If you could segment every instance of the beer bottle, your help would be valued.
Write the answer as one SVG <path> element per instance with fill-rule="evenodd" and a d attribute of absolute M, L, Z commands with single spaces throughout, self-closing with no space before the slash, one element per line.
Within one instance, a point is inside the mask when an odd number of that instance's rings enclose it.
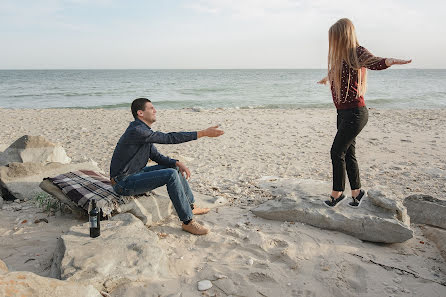
<path fill-rule="evenodd" d="M 90 233 L 90 237 L 94 238 L 100 236 L 100 212 L 97 206 L 96 207 L 96 203 L 95 199 L 91 199 L 91 209 L 89 213 Z"/>

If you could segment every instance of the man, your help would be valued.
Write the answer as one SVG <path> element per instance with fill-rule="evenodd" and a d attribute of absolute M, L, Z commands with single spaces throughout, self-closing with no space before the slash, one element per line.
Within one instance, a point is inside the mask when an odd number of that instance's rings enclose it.
<path fill-rule="evenodd" d="M 193 215 L 206 214 L 210 209 L 194 207 L 194 197 L 187 180 L 190 176 L 190 171 L 184 164 L 161 154 L 153 144 L 176 144 L 195 140 L 201 137 L 217 137 L 225 133 L 216 126 L 196 132 L 174 132 L 168 133 L 156 132 L 151 129 L 151 125 L 156 121 L 156 110 L 150 100 L 143 98 L 139 98 L 132 101 L 131 108 L 134 119 L 119 140 L 113 154 L 110 167 L 111 182 L 116 193 L 123 195 L 138 195 L 162 186 L 167 185 L 168 194 L 179 217 L 182 222 L 182 229 L 193 234 L 200 235 L 208 234 L 209 230 L 192 219 Z M 159 164 L 151 167 L 146 166 L 149 159 Z"/>

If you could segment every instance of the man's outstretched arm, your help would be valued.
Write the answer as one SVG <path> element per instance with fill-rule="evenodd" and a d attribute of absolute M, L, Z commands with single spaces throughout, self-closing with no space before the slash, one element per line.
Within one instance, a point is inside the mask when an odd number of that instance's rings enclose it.
<path fill-rule="evenodd" d="M 133 142 L 147 142 L 163 144 L 177 144 L 186 142 L 191 141 L 204 136 L 211 137 L 217 137 L 223 135 L 224 131 L 220 130 L 217 125 L 200 131 L 190 132 L 173 132 L 165 133 L 157 131 L 153 131 L 150 127 L 147 129 L 140 127 L 134 130 L 128 138 Z"/>

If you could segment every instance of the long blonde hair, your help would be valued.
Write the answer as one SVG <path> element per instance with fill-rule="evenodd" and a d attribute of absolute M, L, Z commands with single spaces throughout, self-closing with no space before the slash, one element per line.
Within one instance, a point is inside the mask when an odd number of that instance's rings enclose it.
<path fill-rule="evenodd" d="M 346 18 L 342 18 L 330 27 L 329 32 L 328 72 L 328 77 L 336 92 L 336 100 L 341 103 L 341 86 L 342 66 L 344 62 L 351 68 L 358 72 L 358 90 L 357 95 L 362 96 L 365 94 L 367 86 L 367 73 L 365 67 L 366 67 L 380 59 L 372 56 L 366 59 L 360 59 L 357 54 L 357 48 L 359 45 L 356 35 L 355 28 L 352 22 Z M 348 84 L 344 101 L 347 96 L 350 85 L 350 70 L 348 76 Z"/>

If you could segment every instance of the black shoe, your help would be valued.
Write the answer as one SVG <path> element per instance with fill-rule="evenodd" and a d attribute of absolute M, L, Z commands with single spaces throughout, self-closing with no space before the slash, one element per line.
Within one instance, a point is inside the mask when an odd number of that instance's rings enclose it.
<path fill-rule="evenodd" d="M 349 206 L 357 208 L 358 207 L 361 205 L 362 199 L 365 193 L 365 191 L 361 189 L 360 192 L 357 197 L 352 197 L 353 201 L 351 202 L 349 202 Z"/>
<path fill-rule="evenodd" d="M 324 201 L 324 205 L 328 206 L 329 207 L 334 207 L 338 205 L 345 197 L 344 193 L 343 195 L 342 193 L 341 196 L 336 199 L 334 197 L 330 196 L 330 200 L 328 200 Z"/>

